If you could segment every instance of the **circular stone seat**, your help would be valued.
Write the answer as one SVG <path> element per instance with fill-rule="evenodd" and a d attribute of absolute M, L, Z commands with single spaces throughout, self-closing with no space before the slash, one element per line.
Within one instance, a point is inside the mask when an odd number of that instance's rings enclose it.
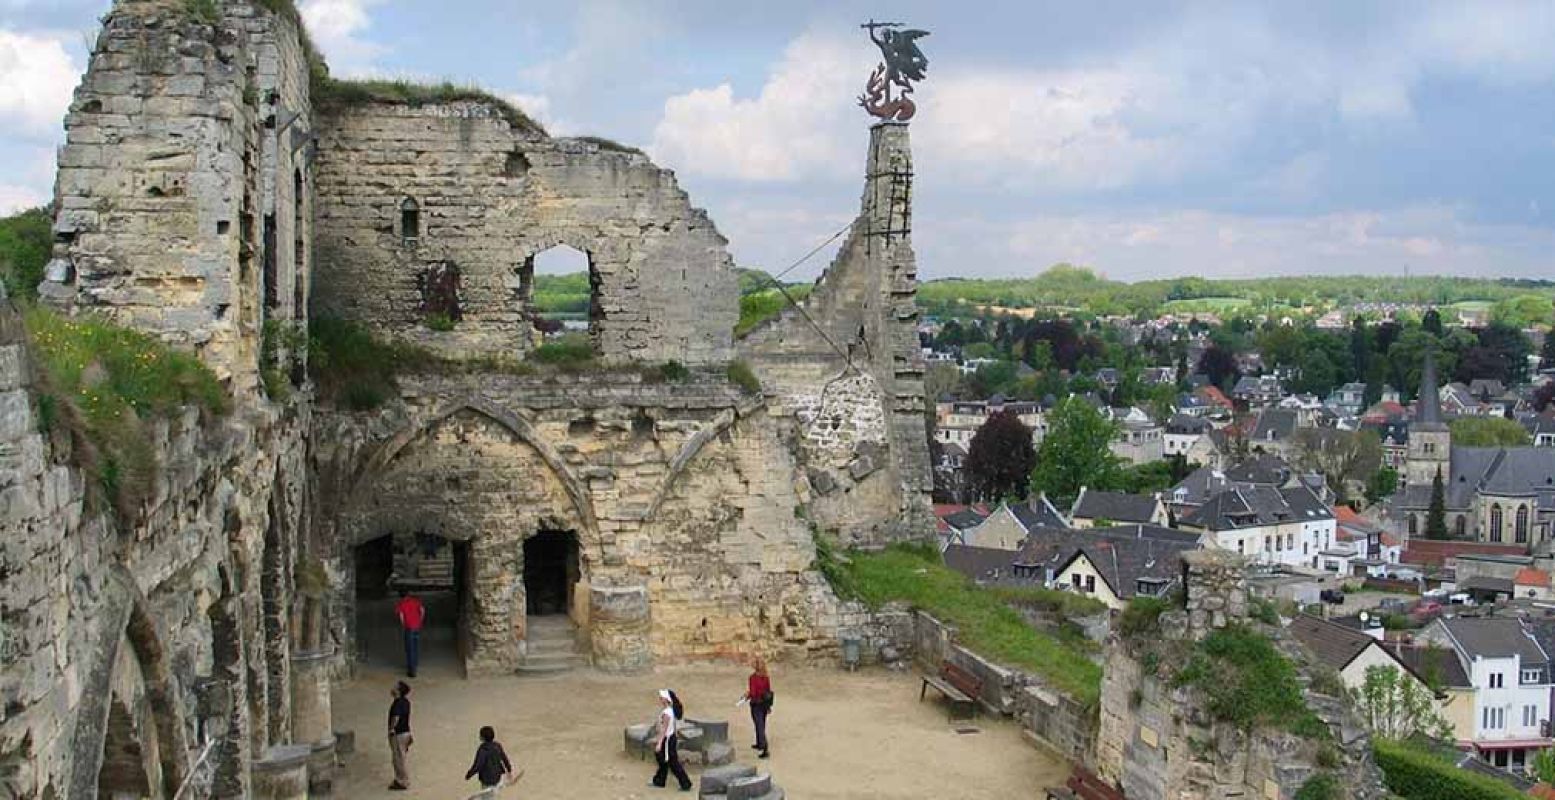
<path fill-rule="evenodd" d="M 770 774 L 758 774 L 758 775 L 734 779 L 728 784 L 727 800 L 761 800 L 772 792 L 772 782 Z"/>
<path fill-rule="evenodd" d="M 728 765 L 714 766 L 703 770 L 700 776 L 699 791 L 699 796 L 704 798 L 715 795 L 722 796 L 728 792 L 728 784 L 735 779 L 756 776 L 756 768 L 750 765 L 730 764 Z"/>
<path fill-rule="evenodd" d="M 646 758 L 652 748 L 652 741 L 654 737 L 655 726 L 651 724 L 637 724 L 628 726 L 624 730 L 623 735 L 625 752 L 630 755 L 634 754 L 642 758 Z"/>
<path fill-rule="evenodd" d="M 731 764 L 735 759 L 734 749 L 728 742 L 711 742 L 701 751 L 703 767 L 719 766 Z"/>

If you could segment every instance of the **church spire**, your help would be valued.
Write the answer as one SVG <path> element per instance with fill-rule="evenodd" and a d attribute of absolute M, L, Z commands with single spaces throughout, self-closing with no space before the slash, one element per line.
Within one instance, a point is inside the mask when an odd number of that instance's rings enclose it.
<path fill-rule="evenodd" d="M 1444 426 L 1440 401 L 1439 385 L 1434 357 L 1434 349 L 1427 349 L 1421 379 L 1419 394 L 1416 401 L 1414 425 Z"/>

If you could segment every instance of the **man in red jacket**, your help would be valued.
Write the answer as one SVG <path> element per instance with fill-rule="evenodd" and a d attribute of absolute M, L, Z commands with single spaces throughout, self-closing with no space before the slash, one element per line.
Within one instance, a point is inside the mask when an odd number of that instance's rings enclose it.
<path fill-rule="evenodd" d="M 420 599 L 406 590 L 400 589 L 401 598 L 395 608 L 398 619 L 402 628 L 405 651 L 407 676 L 415 678 L 419 659 L 419 643 L 420 633 L 425 620 L 425 607 Z"/>

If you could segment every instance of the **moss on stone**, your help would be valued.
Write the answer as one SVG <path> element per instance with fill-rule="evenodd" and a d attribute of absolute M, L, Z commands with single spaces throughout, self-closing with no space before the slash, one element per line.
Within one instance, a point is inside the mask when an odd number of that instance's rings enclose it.
<path fill-rule="evenodd" d="M 340 80 L 325 75 L 317 77 L 312 86 L 312 98 L 315 105 L 323 109 L 342 109 L 377 103 L 405 106 L 415 108 L 464 102 L 484 104 L 494 108 L 513 128 L 546 136 L 544 128 L 514 104 L 480 88 L 448 82 L 429 84 L 400 80 Z"/>

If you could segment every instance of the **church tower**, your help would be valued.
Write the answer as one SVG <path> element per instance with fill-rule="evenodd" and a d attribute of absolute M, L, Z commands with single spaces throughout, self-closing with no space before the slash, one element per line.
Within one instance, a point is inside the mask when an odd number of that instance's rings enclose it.
<path fill-rule="evenodd" d="M 1444 482 L 1450 483 L 1450 431 L 1442 416 L 1439 386 L 1433 352 L 1428 350 L 1425 357 L 1420 389 L 1413 418 L 1409 430 L 1408 458 L 1405 479 L 1407 485 L 1430 485 L 1439 470 Z"/>

